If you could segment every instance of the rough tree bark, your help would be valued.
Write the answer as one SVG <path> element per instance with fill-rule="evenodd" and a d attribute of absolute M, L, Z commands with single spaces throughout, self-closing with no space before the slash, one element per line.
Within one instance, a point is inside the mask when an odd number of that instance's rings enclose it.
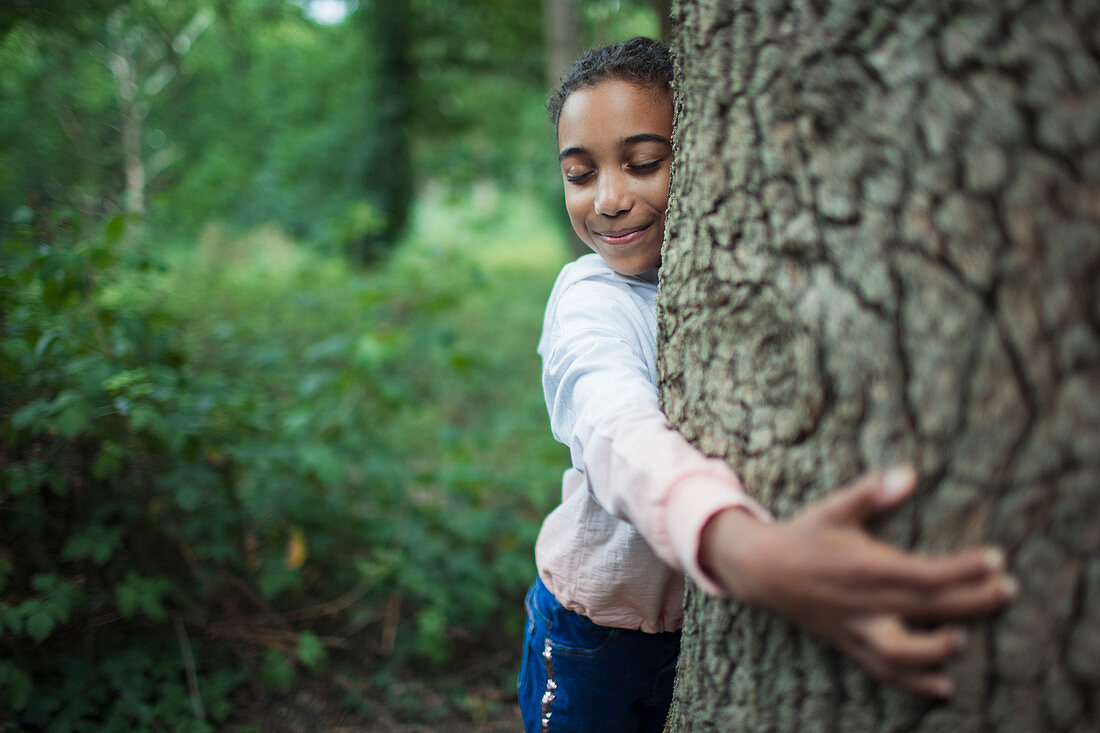
<path fill-rule="evenodd" d="M 771 614 L 688 591 L 685 633 L 671 731 L 1094 731 L 1100 729 L 1100 60 L 1100 5 L 1090 0 L 1039 1 L 683 0 L 673 7 L 677 57 L 677 158 L 659 298 L 662 402 L 672 422 L 707 453 L 729 459 L 750 491 L 782 517 L 869 469 L 909 460 L 923 475 L 916 499 L 877 529 L 892 541 L 934 552 L 991 541 L 1006 547 L 1023 592 L 1007 611 L 976 627 L 954 668 L 959 690 L 948 704 L 928 703 L 879 686 L 854 665 Z"/>

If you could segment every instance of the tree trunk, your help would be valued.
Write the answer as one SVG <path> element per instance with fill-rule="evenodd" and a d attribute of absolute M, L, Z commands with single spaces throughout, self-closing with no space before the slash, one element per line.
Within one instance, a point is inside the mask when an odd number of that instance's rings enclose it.
<path fill-rule="evenodd" d="M 580 23 L 580 11 L 575 0 L 542 0 L 543 22 L 543 38 L 547 89 L 554 89 L 581 50 Z"/>
<path fill-rule="evenodd" d="M 134 54 L 134 39 L 119 22 L 114 24 L 115 30 L 111 35 L 111 46 L 108 57 L 108 64 L 115 80 L 115 92 L 120 114 L 125 188 L 124 198 L 125 209 L 128 213 L 141 216 L 145 211 L 145 167 L 142 154 L 142 136 L 144 119 L 149 108 L 139 100 L 138 76 Z"/>
<path fill-rule="evenodd" d="M 581 11 L 577 0 L 543 0 L 543 36 L 547 89 L 554 90 L 583 49 L 581 33 Z M 567 213 L 561 203 L 560 184 L 547 204 L 547 208 L 555 213 L 556 222 L 572 256 L 576 257 L 589 253 L 589 248 L 575 235 Z"/>
<path fill-rule="evenodd" d="M 124 205 L 126 212 L 139 217 L 145 213 L 148 181 L 162 169 L 155 161 L 151 167 L 144 158 L 144 124 L 150 108 L 149 100 L 157 95 L 177 76 L 180 56 L 186 54 L 196 39 L 210 24 L 215 17 L 212 11 L 200 9 L 178 33 L 167 35 L 165 25 L 152 17 L 142 17 L 128 8 L 120 8 L 107 21 L 107 64 L 115 80 L 115 95 L 119 110 L 125 186 Z M 158 45 L 152 41 L 159 32 L 164 51 L 157 53 Z M 139 219 L 130 224 L 135 231 L 142 226 Z"/>
<path fill-rule="evenodd" d="M 727 458 L 752 493 L 782 517 L 867 470 L 910 461 L 923 476 L 916 498 L 878 529 L 894 543 L 934 552 L 989 542 L 1004 545 L 1023 591 L 1005 612 L 973 627 L 968 646 L 952 666 L 959 690 L 949 703 L 929 703 L 877 685 L 855 665 L 770 613 L 690 592 L 671 731 L 1096 731 L 1100 725 L 1100 270 L 1100 5 L 1086 0 L 947 2 L 682 0 L 673 9 L 677 59 L 677 152 L 660 299 L 661 393 L 670 420 L 706 453 Z"/>
<path fill-rule="evenodd" d="M 673 30 L 672 26 L 671 7 L 671 0 L 654 0 L 653 6 L 659 20 L 661 32 L 661 39 L 666 42 L 670 42 Z"/>
<path fill-rule="evenodd" d="M 414 17 L 409 0 L 369 0 L 359 5 L 358 18 L 372 61 L 373 73 L 363 79 L 368 88 L 364 136 L 369 147 L 365 168 L 361 173 L 363 189 L 369 202 L 378 212 L 381 222 L 376 230 L 364 234 L 349 245 L 349 257 L 356 265 L 368 265 L 379 259 L 395 246 L 406 229 L 415 186 L 412 150 L 409 129 L 413 121 L 416 76 L 411 56 L 414 37 L 412 25 Z"/>

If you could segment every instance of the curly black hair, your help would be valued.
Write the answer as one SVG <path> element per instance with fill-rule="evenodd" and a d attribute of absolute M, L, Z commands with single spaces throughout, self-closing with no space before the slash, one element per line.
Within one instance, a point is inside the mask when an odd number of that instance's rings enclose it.
<path fill-rule="evenodd" d="M 669 47 L 663 42 L 644 37 L 636 37 L 618 43 L 592 48 L 577 59 L 548 98 L 547 107 L 550 119 L 556 130 L 562 108 L 566 100 L 574 91 L 609 80 L 625 81 L 648 87 L 669 90 L 673 75 L 672 59 Z"/>

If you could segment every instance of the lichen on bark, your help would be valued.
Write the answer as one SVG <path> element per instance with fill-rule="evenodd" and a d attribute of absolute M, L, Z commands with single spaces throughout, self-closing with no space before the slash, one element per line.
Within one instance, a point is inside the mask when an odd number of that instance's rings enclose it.
<path fill-rule="evenodd" d="M 877 685 L 854 665 L 769 613 L 690 591 L 672 731 L 1091 731 L 1100 727 L 1100 388 L 1100 8 L 1093 2 L 797 0 L 684 0 L 673 6 L 677 118 L 676 157 L 659 298 L 662 404 L 672 423 L 706 453 L 728 459 L 753 494 L 782 517 L 869 469 L 911 461 L 922 476 L 916 499 L 877 529 L 893 542 L 934 552 L 991 541 L 1006 547 L 1024 591 L 1006 612 L 973 628 L 970 645 L 952 666 L 960 689 L 950 703 L 930 704 Z"/>

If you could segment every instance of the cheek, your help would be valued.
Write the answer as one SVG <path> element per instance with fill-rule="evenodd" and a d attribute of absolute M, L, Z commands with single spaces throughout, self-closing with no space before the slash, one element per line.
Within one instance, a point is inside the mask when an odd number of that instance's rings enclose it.
<path fill-rule="evenodd" d="M 670 177 L 667 171 L 660 179 L 654 189 L 652 199 L 654 206 L 664 212 L 667 208 L 669 197 L 669 189 Z"/>
<path fill-rule="evenodd" d="M 575 228 L 579 227 L 583 228 L 589 205 L 588 198 L 584 193 L 576 191 L 571 192 L 567 192 L 565 196 L 565 203 L 568 215 Z"/>

